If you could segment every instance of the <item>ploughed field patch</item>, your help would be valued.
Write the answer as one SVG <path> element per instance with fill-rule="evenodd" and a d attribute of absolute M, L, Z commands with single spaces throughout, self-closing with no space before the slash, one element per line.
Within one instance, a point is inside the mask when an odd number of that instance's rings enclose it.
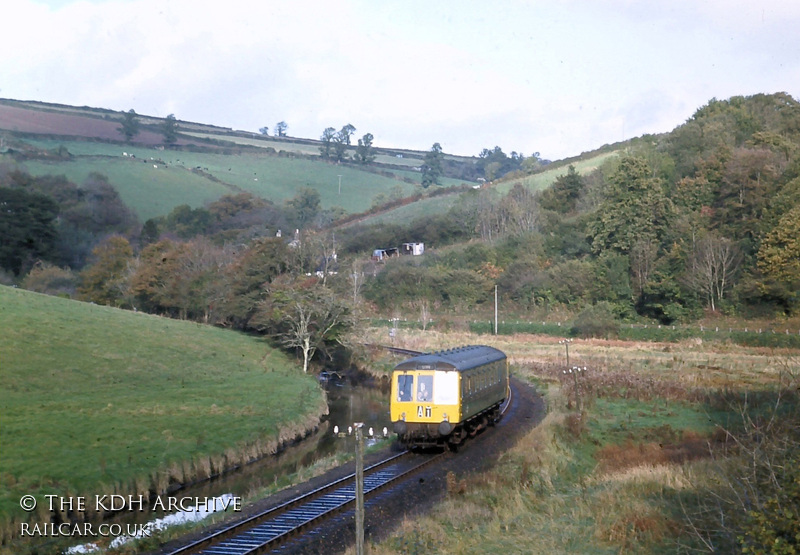
<path fill-rule="evenodd" d="M 81 137 L 103 140 L 120 141 L 124 138 L 119 131 L 120 121 L 58 112 L 30 109 L 7 105 L 0 103 L 0 128 L 22 133 L 48 134 Z M 136 137 L 136 142 L 149 146 L 163 144 L 163 134 L 147 130 L 143 128 Z M 186 140 L 179 140 L 177 144 L 187 144 Z"/>

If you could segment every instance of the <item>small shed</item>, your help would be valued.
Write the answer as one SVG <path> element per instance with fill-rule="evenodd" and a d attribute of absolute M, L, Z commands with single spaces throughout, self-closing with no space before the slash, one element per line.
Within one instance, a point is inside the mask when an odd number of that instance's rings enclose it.
<path fill-rule="evenodd" d="M 408 255 L 418 256 L 424 254 L 424 243 L 411 242 L 413 243 L 404 243 L 402 247 L 402 254 Z"/>
<path fill-rule="evenodd" d="M 388 258 L 395 257 L 399 256 L 399 250 L 394 247 L 389 248 L 381 249 L 375 249 L 373 252 L 372 259 L 376 261 L 383 261 Z"/>

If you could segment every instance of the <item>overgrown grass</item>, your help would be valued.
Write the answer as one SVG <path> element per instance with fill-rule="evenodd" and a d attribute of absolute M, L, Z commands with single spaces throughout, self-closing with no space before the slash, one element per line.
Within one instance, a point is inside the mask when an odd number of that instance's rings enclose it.
<path fill-rule="evenodd" d="M 800 334 L 754 329 L 747 331 L 710 328 L 697 328 L 669 326 L 637 326 L 621 325 L 618 329 L 617 338 L 622 340 L 660 342 L 677 342 L 693 339 L 697 340 L 734 343 L 739 345 L 757 347 L 800 349 Z M 565 337 L 571 335 L 571 325 L 546 322 L 505 321 L 497 325 L 497 334 L 510 335 L 519 333 L 540 334 Z M 494 334 L 494 322 L 487 320 L 468 323 L 469 331 L 481 334 Z"/>
<path fill-rule="evenodd" d="M 312 376 L 303 375 L 291 361 L 259 339 L 226 330 L 46 296 L 0 286 L 0 350 L 2 354 L 0 412 L 2 416 L 0 467 L 0 515 L 5 539 L 13 530 L 10 522 L 30 519 L 18 506 L 21 495 L 34 494 L 40 502 L 34 520 L 49 520 L 42 495 L 145 494 L 163 491 L 171 484 L 207 477 L 232 466 L 274 452 L 279 444 L 316 425 L 325 409 L 324 396 Z"/>
<path fill-rule="evenodd" d="M 374 215 L 368 217 L 358 223 L 369 225 L 382 224 L 392 224 L 405 225 L 418 218 L 446 213 L 458 200 L 459 195 L 444 195 L 424 198 L 415 202 Z"/>
<path fill-rule="evenodd" d="M 663 344 L 575 340 L 572 359 L 588 369 L 577 378 L 564 373 L 563 346 L 551 338 L 524 336 L 477 336 L 465 333 L 423 332 L 402 328 L 395 344 L 418 350 L 432 350 L 481 341 L 504 350 L 515 364 L 513 374 L 536 384 L 546 396 L 549 413 L 543 422 L 503 455 L 495 469 L 480 475 L 448 477 L 448 499 L 424 518 L 406 520 L 390 539 L 371 547 L 370 553 L 667 553 L 716 550 L 724 553 L 741 546 L 740 541 L 774 541 L 773 530 L 760 525 L 770 519 L 788 528 L 793 525 L 779 509 L 788 505 L 785 497 L 759 490 L 765 508 L 748 521 L 742 494 L 754 501 L 758 476 L 775 477 L 794 454 L 781 455 L 787 435 L 763 440 L 772 422 L 776 427 L 789 416 L 797 423 L 796 390 L 800 364 L 792 353 L 777 354 L 732 345 L 721 351 L 717 346 L 688 341 L 664 350 Z M 780 411 L 776 410 L 776 392 L 789 391 Z M 752 467 L 756 454 L 763 463 L 757 473 Z M 745 442 L 743 429 L 751 428 L 753 437 Z M 747 454 L 740 467 L 733 463 L 740 454 Z M 742 540 L 726 518 L 740 526 Z M 728 505 L 720 512 L 718 501 Z M 580 400 L 582 413 L 575 411 Z"/>

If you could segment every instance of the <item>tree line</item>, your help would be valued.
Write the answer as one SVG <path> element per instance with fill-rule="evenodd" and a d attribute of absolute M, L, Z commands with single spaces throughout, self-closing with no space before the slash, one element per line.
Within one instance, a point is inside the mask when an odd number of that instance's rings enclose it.
<path fill-rule="evenodd" d="M 304 189 L 282 206 L 246 194 L 227 196 L 202 208 L 176 207 L 169 215 L 137 225 L 103 176 L 96 175 L 82 187 L 66 184 L 63 178 L 33 178 L 20 172 L 5 172 L 0 192 L 11 211 L 0 215 L 5 240 L 0 259 L 10 278 L 34 288 L 64 291 L 72 279 L 74 294 L 84 299 L 254 331 L 275 331 L 253 315 L 259 303 L 293 290 L 306 291 L 314 303 L 336 299 L 352 313 L 355 308 L 398 312 L 479 310 L 491 303 L 495 285 L 509 310 L 545 315 L 555 310 L 630 321 L 688 322 L 709 311 L 744 316 L 796 315 L 798 308 L 800 238 L 800 105 L 787 95 L 777 94 L 710 102 L 669 135 L 640 137 L 626 145 L 625 151 L 584 176 L 569 166 L 548 190 L 533 192 L 515 179 L 505 195 L 494 187 L 463 191 L 446 214 L 419 217 L 397 224 L 334 226 L 343 213 L 321 209 L 317 192 Z M 405 257 L 376 267 L 368 260 L 373 249 L 423 241 L 427 247 L 425 257 Z M 429 167 L 435 170 L 442 148 L 432 148 Z M 20 223 L 32 233 L 15 235 Z"/>

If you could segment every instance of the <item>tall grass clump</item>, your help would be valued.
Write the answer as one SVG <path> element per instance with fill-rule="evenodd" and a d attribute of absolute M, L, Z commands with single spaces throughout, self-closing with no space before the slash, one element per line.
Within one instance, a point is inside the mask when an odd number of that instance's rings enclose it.
<path fill-rule="evenodd" d="M 575 319 L 570 329 L 570 334 L 577 337 L 586 338 L 594 337 L 606 339 L 619 336 L 619 323 L 616 318 L 610 303 L 603 301 L 584 309 Z"/>
<path fill-rule="evenodd" d="M 786 366 L 777 387 L 755 394 L 725 391 L 718 393 L 714 401 L 733 416 L 723 430 L 726 442 L 713 453 L 713 457 L 696 475 L 693 491 L 682 499 L 682 508 L 685 520 L 691 532 L 709 551 L 726 552 L 794 554 L 800 551 L 800 366 L 795 362 Z"/>
<path fill-rule="evenodd" d="M 580 552 L 605 553 L 634 552 L 671 552 L 674 548 L 671 538 L 684 533 L 671 508 L 671 499 L 687 482 L 680 465 L 652 449 L 659 441 L 681 443 L 684 433 L 668 425 L 659 428 L 653 423 L 664 421 L 677 427 L 681 425 L 702 429 L 706 419 L 702 411 L 677 411 L 673 414 L 659 407 L 651 419 L 631 426 L 628 415 L 653 410 L 654 402 L 637 401 L 636 406 L 626 409 L 627 400 L 618 398 L 610 401 L 585 403 L 582 414 L 568 408 L 574 405 L 555 372 L 545 366 L 542 372 L 531 366 L 517 372 L 547 385 L 548 412 L 544 420 L 501 457 L 493 469 L 483 474 L 463 477 L 449 475 L 447 500 L 430 515 L 415 521 L 407 521 L 393 537 L 374 548 L 374 553 L 527 553 Z M 613 455 L 598 448 L 602 443 L 619 444 Z M 628 450 L 637 455 L 619 456 Z"/>
<path fill-rule="evenodd" d="M 730 386 L 716 389 L 697 387 L 646 368 L 594 365 L 577 379 L 564 375 L 562 365 L 530 362 L 516 368 L 514 374 L 546 387 L 547 417 L 501 457 L 493 469 L 480 475 L 448 475 L 446 500 L 426 517 L 406 521 L 391 538 L 373 547 L 373 553 L 550 553 L 554 552 L 629 553 L 667 553 L 696 551 L 796 553 L 799 537 L 800 472 L 797 362 L 792 358 L 770 361 L 779 376 L 762 381 L 762 389 L 747 391 Z"/>

